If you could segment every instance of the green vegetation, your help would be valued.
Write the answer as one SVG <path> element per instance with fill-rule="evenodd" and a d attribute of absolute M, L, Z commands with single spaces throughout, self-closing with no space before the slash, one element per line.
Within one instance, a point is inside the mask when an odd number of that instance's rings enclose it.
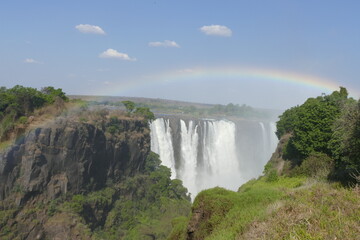
<path fill-rule="evenodd" d="M 122 102 L 126 109 L 129 114 L 133 112 L 135 109 L 135 103 L 131 101 L 122 101 Z"/>
<path fill-rule="evenodd" d="M 221 188 L 215 188 L 203 191 L 196 198 L 192 208 L 193 212 L 192 217 L 175 219 L 173 223 L 173 230 L 168 239 L 175 240 L 185 239 L 192 230 L 192 239 L 218 240 L 239 239 L 328 239 L 336 238 L 341 239 L 357 239 L 360 233 L 359 225 L 360 221 L 360 191 L 356 188 L 347 189 L 311 178 L 298 176 L 294 177 L 278 176 L 277 181 L 268 181 L 267 175 L 256 180 L 252 180 L 240 187 L 237 193 Z"/>
<path fill-rule="evenodd" d="M 290 178 L 280 177 L 276 182 L 269 182 L 264 178 L 257 180 L 253 180 L 244 185 L 236 192 L 230 191 L 219 187 L 203 191 L 196 197 L 192 208 L 197 210 L 196 212 L 202 216 L 193 234 L 193 239 L 212 239 L 223 240 L 234 239 L 239 235 L 245 233 L 248 228 L 249 224 L 256 220 L 264 219 L 268 213 L 267 207 L 279 200 L 286 198 L 286 192 L 303 185 L 305 178 Z M 183 239 L 177 237 L 186 234 L 186 230 L 187 225 L 179 221 L 168 239 Z M 197 223 L 190 221 L 190 226 Z"/>
<path fill-rule="evenodd" d="M 89 103 L 96 105 L 105 105 L 116 106 L 120 107 L 125 106 L 126 111 L 130 114 L 131 113 L 136 112 L 136 108 L 144 108 L 160 114 L 176 114 L 189 115 L 197 117 L 221 117 L 228 116 L 246 118 L 267 118 L 271 116 L 270 112 L 262 111 L 257 110 L 251 107 L 244 104 L 242 105 L 230 103 L 226 105 L 216 104 L 217 105 L 203 104 L 180 103 L 154 102 L 144 100 L 143 102 L 139 102 L 135 103 L 131 101 L 93 101 Z"/>
<path fill-rule="evenodd" d="M 303 187 L 287 190 L 285 195 L 281 200 L 267 206 L 267 217 L 260 221 L 257 219 L 250 224 L 246 232 L 236 239 L 314 239 L 357 239 L 360 233 L 359 225 L 360 219 L 360 193 L 353 189 L 338 188 L 327 183 L 315 182 L 306 182 Z"/>
<path fill-rule="evenodd" d="M 60 101 L 67 101 L 68 99 L 65 94 L 61 89 L 56 89 L 52 87 L 48 87 L 42 88 L 39 92 L 36 88 L 25 87 L 17 85 L 12 88 L 8 89 L 4 87 L 0 87 L 0 140 L 4 140 L 8 139 L 10 133 L 14 130 L 17 125 L 22 124 L 26 124 L 29 116 L 33 114 L 34 110 L 50 104 L 53 104 Z"/>
<path fill-rule="evenodd" d="M 155 118 L 154 114 L 152 113 L 148 107 L 136 107 L 135 103 L 131 101 L 122 101 L 121 103 L 125 106 L 127 113 L 128 111 L 129 116 L 130 114 L 134 114 L 136 116 L 141 116 L 145 118 L 147 120 L 154 120 Z"/>
<path fill-rule="evenodd" d="M 45 203 L 39 202 L 37 209 L 30 208 L 22 209 L 0 208 L 0 239 L 11 238 L 13 230 L 11 226 L 7 224 L 13 217 L 14 211 L 21 211 L 21 215 L 25 219 L 27 215 L 31 218 L 36 218 L 36 213 L 44 210 L 48 218 L 47 223 L 52 224 L 64 221 L 72 221 L 76 220 L 73 227 L 77 229 L 84 239 L 110 239 L 129 239 L 133 240 L 154 239 L 166 239 L 172 228 L 172 220 L 179 217 L 185 218 L 189 215 L 191 204 L 187 189 L 183 187 L 181 180 L 170 180 L 171 173 L 170 169 L 164 166 L 160 165 L 161 162 L 157 154 L 150 152 L 146 160 L 143 172 L 127 178 L 115 183 L 109 182 L 108 186 L 99 191 L 73 195 L 63 195 L 58 198 Z"/>
<path fill-rule="evenodd" d="M 86 220 L 91 219 L 88 212 L 94 212 L 90 209 L 98 209 L 109 210 L 103 221 L 103 225 L 98 226 L 88 223 L 93 231 L 93 239 L 151 239 L 151 235 L 158 239 L 165 239 L 171 230 L 171 219 L 180 216 L 186 216 L 190 210 L 190 203 L 187 191 L 182 185 L 180 180 L 170 180 L 170 169 L 160 165 L 160 161 L 158 157 L 155 153 L 150 153 L 147 159 L 144 174 L 137 175 L 128 179 L 124 182 L 110 186 L 102 191 L 91 193 L 85 196 L 81 195 L 76 195 L 68 204 L 72 212 L 79 214 Z"/>
<path fill-rule="evenodd" d="M 360 169 L 360 102 L 356 103 L 354 99 L 348 97 L 347 89 L 341 87 L 339 91 L 335 91 L 330 95 L 325 95 L 314 98 L 309 98 L 303 105 L 292 108 L 286 111 L 281 115 L 277 125 L 277 136 L 280 138 L 286 134 L 291 134 L 290 139 L 283 150 L 284 158 L 292 162 L 292 167 L 301 166 L 304 160 L 316 156 L 322 156 L 312 160 L 311 166 L 303 167 L 303 172 L 309 173 L 312 167 L 323 165 L 334 166 L 329 174 L 333 180 L 339 180 L 346 184 L 355 181 L 354 176 L 359 175 Z"/>

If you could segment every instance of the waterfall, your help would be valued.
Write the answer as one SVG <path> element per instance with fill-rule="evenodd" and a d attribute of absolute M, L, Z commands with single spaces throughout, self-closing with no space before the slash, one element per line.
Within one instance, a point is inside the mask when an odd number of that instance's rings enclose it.
<path fill-rule="evenodd" d="M 187 127 L 184 121 L 180 119 L 181 133 L 181 170 L 180 168 L 179 178 L 183 181 L 184 185 L 188 188 L 189 192 L 196 192 L 196 187 L 193 183 L 196 177 L 197 160 L 198 150 L 198 141 L 197 124 L 195 127 L 193 121 L 189 121 L 189 126 Z"/>
<path fill-rule="evenodd" d="M 169 120 L 165 120 L 161 118 L 158 118 L 150 124 L 151 138 L 151 150 L 156 153 L 160 155 L 161 157 L 162 164 L 170 168 L 171 170 L 171 177 L 174 178 L 176 177 L 175 163 L 173 146 L 172 141 L 171 129 L 169 125 Z"/>
<path fill-rule="evenodd" d="M 259 123 L 261 127 L 262 137 L 263 143 L 262 154 L 263 161 L 267 161 L 266 158 L 266 157 L 268 154 L 268 150 L 271 146 L 269 145 L 269 141 L 267 132 L 265 128 L 265 126 L 263 122 L 259 122 Z"/>
<path fill-rule="evenodd" d="M 238 174 L 240 169 L 239 163 L 236 150 L 235 125 L 233 122 L 221 120 L 221 121 L 204 121 L 203 149 L 203 163 L 206 168 L 198 169 L 203 173 L 203 177 L 197 179 L 199 184 L 197 191 L 208 188 L 218 186 L 223 186 L 232 189 L 236 189 L 241 181 L 241 175 Z"/>
<path fill-rule="evenodd" d="M 265 164 L 270 159 L 272 152 L 276 149 L 277 139 L 275 134 L 276 128 L 276 124 L 269 122 L 261 122 L 240 120 L 235 122 L 226 120 L 186 120 L 175 118 L 168 119 L 158 118 L 150 124 L 151 134 L 151 150 L 159 154 L 163 164 L 171 169 L 172 173 L 172 178 L 180 178 L 194 198 L 200 190 L 218 186 L 224 187 L 235 191 L 239 186 L 252 178 L 259 176 L 262 172 Z"/>

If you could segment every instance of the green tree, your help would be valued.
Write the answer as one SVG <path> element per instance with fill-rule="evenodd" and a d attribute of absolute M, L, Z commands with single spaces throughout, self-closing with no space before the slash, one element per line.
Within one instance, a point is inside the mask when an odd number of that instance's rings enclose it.
<path fill-rule="evenodd" d="M 288 133 L 292 133 L 292 132 L 294 129 L 294 124 L 298 121 L 297 117 L 298 117 L 297 113 L 298 115 L 299 106 L 297 106 L 286 110 L 283 114 L 279 116 L 279 120 L 280 119 L 277 123 L 277 129 L 276 134 L 279 140 L 284 134 Z"/>
<path fill-rule="evenodd" d="M 135 109 L 135 103 L 131 101 L 122 101 L 123 105 L 125 106 L 126 110 L 129 114 L 133 112 Z"/>
<path fill-rule="evenodd" d="M 342 113 L 339 119 L 334 123 L 333 128 L 333 135 L 331 140 L 329 143 L 329 147 L 332 151 L 332 155 L 336 161 L 335 170 L 333 173 L 334 177 L 344 182 L 350 182 L 354 181 L 353 175 L 359 175 L 360 171 L 360 100 L 357 102 L 353 100 L 349 100 L 346 104 L 343 104 L 342 109 Z"/>
<path fill-rule="evenodd" d="M 155 118 L 154 114 L 151 112 L 149 108 L 145 107 L 140 107 L 136 108 L 136 109 L 134 113 L 141 116 L 145 117 L 145 119 L 150 120 L 154 120 Z"/>
<path fill-rule="evenodd" d="M 58 99 L 62 99 L 61 101 L 63 104 L 62 100 L 67 100 L 67 98 L 61 89 L 55 89 L 52 87 L 47 87 L 40 91 L 34 88 L 19 86 L 21 85 L 17 85 L 12 88 L 8 89 L 4 87 L 0 87 L 0 139 L 4 139 L 9 132 L 15 127 L 16 123 L 19 118 L 28 116 L 33 113 L 34 110 L 48 104 L 59 103 Z"/>
<path fill-rule="evenodd" d="M 65 101 L 68 101 L 68 97 L 66 95 L 62 90 L 61 88 L 55 89 L 54 87 L 50 86 L 49 86 L 41 89 L 41 91 L 46 97 L 48 103 L 54 103 L 56 98 L 60 98 Z"/>
<path fill-rule="evenodd" d="M 277 124 L 278 129 L 277 134 L 279 138 L 286 133 L 291 133 L 292 135 L 285 149 L 285 157 L 294 161 L 299 164 L 313 152 L 320 152 L 331 156 L 331 150 L 328 143 L 331 141 L 333 133 L 333 129 L 332 127 L 335 121 L 340 115 L 342 105 L 347 99 L 347 92 L 345 88 L 340 88 L 340 91 L 335 91 L 330 95 L 325 95 L 314 98 L 310 98 L 302 105 L 288 110 L 281 116 Z"/>

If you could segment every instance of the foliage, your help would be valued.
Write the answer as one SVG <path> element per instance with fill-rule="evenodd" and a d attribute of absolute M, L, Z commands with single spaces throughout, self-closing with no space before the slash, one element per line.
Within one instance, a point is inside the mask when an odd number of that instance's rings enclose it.
<path fill-rule="evenodd" d="M 50 86 L 40 89 L 42 90 L 40 91 L 44 94 L 47 101 L 46 102 L 50 103 L 54 103 L 57 97 L 58 98 L 59 98 L 65 101 L 66 101 L 70 100 L 68 98 L 62 90 L 61 88 L 55 89 L 54 87 Z"/>
<path fill-rule="evenodd" d="M 124 127 L 121 120 L 116 116 L 112 116 L 109 121 L 106 125 L 106 129 L 109 133 L 113 134 L 117 134 L 123 131 Z"/>
<path fill-rule="evenodd" d="M 18 121 L 19 124 L 26 124 L 28 119 L 26 116 L 21 116 Z"/>
<path fill-rule="evenodd" d="M 355 180 L 351 177 L 355 174 L 359 174 L 360 170 L 360 100 L 357 102 L 353 101 L 349 101 L 343 105 L 341 117 L 337 120 L 333 126 L 334 133 L 332 139 L 329 143 L 333 156 L 336 161 L 334 176 L 344 182 L 352 182 Z"/>
<path fill-rule="evenodd" d="M 288 146 L 293 151 L 288 151 L 287 158 L 299 158 L 304 159 L 312 152 L 322 152 L 327 154 L 331 153 L 327 146 L 333 134 L 331 127 L 335 120 L 339 115 L 340 111 L 339 107 L 335 103 L 330 96 L 329 98 L 321 97 L 308 99 L 300 108 L 297 115 L 297 119 L 294 121 L 293 136 L 290 140 Z"/>
<path fill-rule="evenodd" d="M 278 181 L 274 182 L 267 182 L 265 178 L 250 181 L 242 186 L 237 193 L 218 187 L 203 191 L 197 195 L 193 204 L 193 214 L 201 214 L 201 220 L 197 226 L 192 239 L 215 239 L 219 240 L 236 239 L 237 236 L 245 232 L 250 224 L 256 220 L 264 219 L 267 214 L 267 206 L 281 199 L 285 196 L 283 189 L 286 188 L 291 189 L 301 186 L 304 180 L 303 178 L 289 178 L 279 177 Z M 175 225 L 176 229 L 171 234 L 172 239 L 186 239 L 181 237 L 186 234 L 188 225 L 183 223 L 183 219 L 179 224 Z M 181 236 L 178 238 L 175 236 Z"/>
<path fill-rule="evenodd" d="M 292 171 L 292 175 L 301 175 L 318 179 L 322 179 L 326 180 L 331 172 L 333 171 L 334 165 L 334 160 L 327 155 L 323 153 L 320 153 L 314 152 L 304 160 L 300 166 L 295 167 Z"/>
<path fill-rule="evenodd" d="M 122 102 L 124 105 L 126 109 L 129 114 L 133 112 L 135 109 L 135 103 L 131 101 L 122 101 Z"/>
<path fill-rule="evenodd" d="M 84 195 L 78 194 L 73 196 L 71 201 L 65 204 L 66 205 L 74 212 L 78 214 L 81 214 L 83 211 L 84 205 L 86 201 L 86 199 Z"/>
<path fill-rule="evenodd" d="M 293 135 L 290 140 L 287 147 L 286 157 L 289 159 L 304 159 L 312 152 L 321 152 L 330 155 L 331 151 L 328 147 L 328 143 L 331 139 L 333 133 L 332 126 L 336 119 L 340 116 L 341 106 L 343 102 L 347 100 L 347 90 L 341 87 L 340 92 L 335 91 L 330 95 L 325 95 L 314 98 L 309 98 L 303 105 L 292 108 L 284 112 L 284 114 L 280 116 L 280 119 L 277 123 L 277 136 L 280 137 L 286 133 L 292 133 Z"/>
<path fill-rule="evenodd" d="M 233 116 L 247 118 L 266 118 L 271 116 L 270 112 L 263 111 L 259 111 L 251 107 L 244 104 L 242 105 L 230 103 L 226 105 L 217 104 L 217 105 L 196 104 L 184 103 L 158 102 L 146 101 L 148 102 L 137 102 L 136 104 L 130 101 L 114 102 L 104 100 L 106 101 L 94 102 L 96 101 L 90 103 L 97 105 L 101 104 L 115 106 L 125 106 L 129 114 L 134 112 L 138 108 L 147 108 L 152 112 L 172 114 L 186 114 L 199 117 L 220 116 Z M 127 104 L 131 108 L 126 107 Z"/>
<path fill-rule="evenodd" d="M 68 99 L 62 89 L 56 89 L 52 87 L 46 87 L 39 91 L 37 89 L 29 87 L 25 87 L 17 85 L 12 88 L 8 89 L 4 87 L 0 87 L 0 138 L 5 139 L 8 133 L 12 131 L 16 125 L 17 119 L 19 124 L 25 124 L 27 119 L 25 118 L 32 114 L 34 110 L 42 107 L 46 105 L 53 104 L 57 99 L 61 99 L 61 101 L 67 101 Z"/>
<path fill-rule="evenodd" d="M 149 108 L 143 107 L 137 107 L 134 113 L 135 115 L 139 115 L 144 117 L 145 119 L 150 120 L 154 120 L 155 118 L 154 114 L 151 112 Z"/>
<path fill-rule="evenodd" d="M 276 133 L 279 138 L 285 134 L 291 133 L 291 136 L 283 151 L 284 158 L 292 161 L 293 166 L 300 166 L 294 173 L 296 174 L 301 173 L 307 175 L 313 175 L 312 168 L 321 168 L 327 173 L 329 169 L 323 168 L 327 164 L 333 165 L 329 158 L 335 159 L 335 168 L 333 168 L 331 175 L 333 179 L 339 180 L 345 183 L 351 181 L 351 175 L 355 174 L 360 171 L 360 104 L 355 102 L 352 98 L 348 98 L 348 91 L 341 86 L 339 91 L 335 91 L 330 95 L 323 95 L 316 98 L 309 98 L 303 105 L 292 108 L 284 112 L 277 123 L 277 131 Z M 301 167 L 302 163 L 307 158 L 307 163 Z M 315 154 L 326 154 L 321 156 Z"/>
<path fill-rule="evenodd" d="M 283 135 L 285 135 L 286 133 L 290 133 L 294 130 L 295 124 L 298 120 L 296 119 L 298 118 L 299 106 L 295 106 L 297 107 L 293 107 L 284 111 L 281 116 L 279 116 L 280 119 L 277 123 L 277 127 L 276 134 L 279 140 Z"/>
<path fill-rule="evenodd" d="M 183 217 L 174 218 L 172 221 L 172 230 L 169 235 L 167 239 L 170 240 L 174 240 L 187 239 L 187 235 L 185 230 L 187 229 L 189 219 L 188 218 L 183 216 Z"/>
<path fill-rule="evenodd" d="M 148 156 L 147 157 L 145 164 L 145 171 L 148 173 L 154 172 L 155 171 L 160 167 L 161 161 L 158 154 L 154 153 L 155 152 L 150 152 Z"/>
<path fill-rule="evenodd" d="M 278 181 L 279 177 L 278 176 L 277 170 L 276 169 L 272 169 L 268 174 L 266 177 L 266 181 L 269 182 L 274 182 Z"/>
<path fill-rule="evenodd" d="M 135 103 L 131 101 L 122 101 L 121 103 L 125 106 L 126 110 L 130 116 L 131 112 L 132 113 L 135 115 L 143 117 L 147 120 L 153 120 L 155 119 L 155 115 L 150 110 L 148 107 L 137 107 Z M 116 105 L 118 104 L 114 103 L 112 104 Z"/>
<path fill-rule="evenodd" d="M 360 220 L 360 200 L 359 191 L 343 188 L 323 182 L 311 181 L 301 176 L 293 177 L 280 176 L 277 181 L 270 182 L 264 177 L 250 181 L 239 188 L 238 193 L 219 188 L 215 188 L 203 191 L 197 196 L 193 205 L 193 214 L 190 219 L 184 218 L 174 220 L 173 230 L 168 238 L 174 240 L 186 239 L 188 230 L 195 226 L 192 239 L 220 240 L 235 239 L 329 239 L 335 237 L 339 239 L 357 239 L 360 233 L 360 229 L 357 227 Z M 199 214 L 199 219 L 193 215 Z M 320 157 L 325 155 L 315 155 Z M 196 219 L 201 220 L 196 223 Z"/>
<path fill-rule="evenodd" d="M 92 230 L 92 239 L 152 239 L 153 236 L 157 239 L 166 239 L 172 229 L 171 220 L 181 216 L 186 217 L 190 211 L 190 199 L 187 193 L 187 189 L 183 187 L 180 180 L 170 180 L 170 169 L 162 165 L 158 155 L 151 151 L 146 159 L 144 173 L 127 178 L 120 182 L 113 184 L 99 191 L 81 194 L 73 195 L 71 199 L 63 202 L 57 201 L 51 201 L 47 212 L 48 216 L 65 212 L 79 216 L 87 227 Z"/>

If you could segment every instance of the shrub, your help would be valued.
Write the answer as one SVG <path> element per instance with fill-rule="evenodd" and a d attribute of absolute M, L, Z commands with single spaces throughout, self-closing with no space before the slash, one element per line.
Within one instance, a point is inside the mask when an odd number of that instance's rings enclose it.
<path fill-rule="evenodd" d="M 331 158 L 327 155 L 323 153 L 314 152 L 308 157 L 303 161 L 301 165 L 295 168 L 294 167 L 293 174 L 296 175 L 302 175 L 310 177 L 312 177 L 320 179 L 326 179 L 334 167 L 334 162 L 332 158 Z"/>
<path fill-rule="evenodd" d="M 19 124 L 26 124 L 28 119 L 26 116 L 21 116 L 18 121 Z"/>
<path fill-rule="evenodd" d="M 277 171 L 276 169 L 272 169 L 266 177 L 266 181 L 269 182 L 274 182 L 278 181 L 279 177 L 278 176 Z"/>

